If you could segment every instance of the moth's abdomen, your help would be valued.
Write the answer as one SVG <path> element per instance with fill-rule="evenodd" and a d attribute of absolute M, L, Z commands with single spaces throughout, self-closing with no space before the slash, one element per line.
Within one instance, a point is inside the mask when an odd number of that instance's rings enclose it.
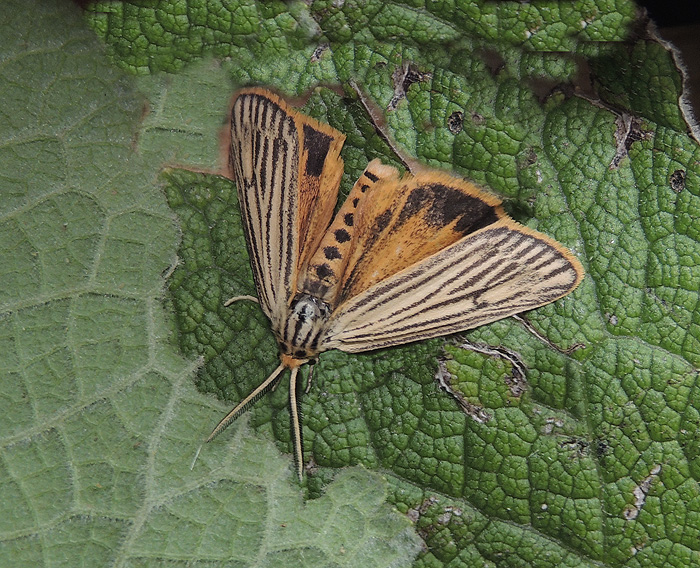
<path fill-rule="evenodd" d="M 305 359 L 312 358 L 318 355 L 321 349 L 321 337 L 325 330 L 326 324 L 330 314 L 330 309 L 327 303 L 313 296 L 307 294 L 303 294 L 296 297 L 292 303 L 286 320 L 282 322 L 279 329 L 275 331 L 281 352 L 297 359 Z"/>
<path fill-rule="evenodd" d="M 310 260 L 300 287 L 299 292 L 311 295 L 333 305 L 339 293 L 338 286 L 348 261 L 356 226 L 356 215 L 363 200 L 369 197 L 371 190 L 379 181 L 398 179 L 398 172 L 395 168 L 383 164 L 378 160 L 372 160 L 355 184 L 347 198 L 324 235 L 316 251 Z"/>

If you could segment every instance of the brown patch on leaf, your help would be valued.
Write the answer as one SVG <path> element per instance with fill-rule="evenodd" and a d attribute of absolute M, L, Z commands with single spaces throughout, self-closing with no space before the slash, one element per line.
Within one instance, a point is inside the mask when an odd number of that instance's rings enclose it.
<path fill-rule="evenodd" d="M 406 94 L 411 85 L 415 83 L 429 81 L 432 77 L 432 73 L 422 71 L 412 63 L 404 62 L 402 66 L 396 69 L 392 75 L 392 81 L 394 85 L 394 95 L 389 103 L 387 107 L 387 111 L 391 111 L 396 109 L 400 101 L 406 98 Z"/>
<path fill-rule="evenodd" d="M 618 168 L 621 162 L 627 155 L 632 144 L 637 141 L 650 139 L 654 132 L 643 129 L 643 123 L 641 119 L 635 116 L 624 113 L 616 120 L 617 129 L 615 133 L 616 145 L 616 153 L 609 166 L 609 169 L 613 170 Z"/>
<path fill-rule="evenodd" d="M 451 133 L 455 135 L 462 131 L 464 117 L 464 113 L 460 111 L 455 111 L 448 117 L 447 122 L 448 128 Z"/>
<path fill-rule="evenodd" d="M 498 52 L 494 50 L 482 49 L 479 54 L 493 76 L 497 76 L 505 67 L 505 60 L 502 55 Z"/>
<path fill-rule="evenodd" d="M 314 51 L 310 59 L 312 63 L 319 61 L 322 57 L 325 52 L 329 50 L 331 44 L 325 43 L 320 43 Z"/>
<path fill-rule="evenodd" d="M 670 185 L 674 192 L 679 193 L 685 189 L 686 170 L 678 169 L 673 172 L 670 177 L 669 180 Z"/>

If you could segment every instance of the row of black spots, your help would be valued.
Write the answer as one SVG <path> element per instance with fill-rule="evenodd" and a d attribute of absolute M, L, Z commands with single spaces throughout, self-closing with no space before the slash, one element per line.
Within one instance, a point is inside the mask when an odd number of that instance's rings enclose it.
<path fill-rule="evenodd" d="M 342 255 L 339 249 L 334 246 L 328 246 L 324 248 L 324 255 L 326 259 L 330 261 L 342 259 Z M 334 230 L 334 236 L 337 243 L 342 244 L 347 243 L 351 238 L 350 233 L 344 228 Z M 325 263 L 316 267 L 317 276 L 322 279 L 334 275 L 334 272 L 329 265 Z M 344 225 L 350 228 L 354 226 L 354 213 L 346 213 L 343 218 Z M 363 175 L 373 182 L 378 181 L 378 176 L 366 170 Z M 357 208 L 360 198 L 355 196 L 352 201 L 353 208 Z M 370 185 L 366 184 L 362 184 L 360 188 L 363 194 L 369 189 Z"/>

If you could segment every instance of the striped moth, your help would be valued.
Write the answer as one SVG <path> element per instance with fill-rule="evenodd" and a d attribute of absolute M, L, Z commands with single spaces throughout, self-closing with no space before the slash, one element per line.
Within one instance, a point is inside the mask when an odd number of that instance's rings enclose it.
<path fill-rule="evenodd" d="M 237 186 L 245 233 L 260 306 L 269 319 L 280 350 L 280 364 L 271 375 L 224 417 L 207 440 L 211 440 L 276 383 L 287 368 L 291 373 L 289 393 L 292 435 L 298 476 L 302 478 L 303 448 L 297 397 L 298 368 L 330 348 L 355 353 L 456 333 L 553 302 L 574 290 L 584 275 L 583 267 L 571 252 L 550 237 L 517 223 L 505 213 L 500 200 L 462 179 L 437 170 L 404 175 L 375 159 L 369 163 L 335 216 L 334 212 L 343 169 L 340 152 L 346 137 L 333 128 L 294 110 L 280 97 L 263 88 L 246 88 L 235 94 L 230 117 L 229 172 Z"/>

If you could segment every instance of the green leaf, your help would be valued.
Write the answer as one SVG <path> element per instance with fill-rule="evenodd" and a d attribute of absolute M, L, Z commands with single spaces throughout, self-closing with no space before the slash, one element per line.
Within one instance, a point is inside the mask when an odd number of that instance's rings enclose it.
<path fill-rule="evenodd" d="M 58 2 L 10 3 L 2 17 L 2 208 L 2 385 L 2 565 L 78 564 L 230 563 L 292 565 L 410 565 L 416 551 L 401 519 L 380 505 L 384 497 L 413 522 L 425 544 L 415 566 L 692 566 L 700 561 L 698 330 L 698 148 L 689 119 L 678 103 L 684 85 L 672 54 L 635 20 L 635 5 L 623 0 L 579 0 L 572 2 L 259 2 L 191 0 L 187 2 L 99 2 L 86 15 L 117 67 L 143 75 L 136 83 L 147 105 L 134 92 L 134 84 L 107 66 L 90 38 Z M 218 166 L 218 134 L 232 90 L 242 84 L 267 84 L 294 96 L 320 84 L 341 86 L 351 77 L 379 104 L 397 141 L 423 162 L 470 177 L 505 197 L 509 214 L 572 247 L 588 269 L 583 286 L 564 300 L 526 315 L 543 340 L 516 321 L 506 320 L 466 334 L 470 342 L 501 346 L 513 359 L 469 351 L 460 337 L 358 355 L 323 353 L 303 403 L 306 450 L 316 463 L 305 481 L 312 500 L 302 506 L 287 456 L 280 458 L 268 438 L 289 452 L 285 384 L 259 402 L 248 416 L 204 448 L 194 470 L 188 469 L 195 448 L 229 406 L 193 390 L 194 365 L 176 357 L 173 341 L 189 356 L 202 355 L 197 386 L 235 403 L 273 369 L 278 358 L 268 323 L 254 304 L 221 305 L 228 296 L 254 292 L 230 181 L 173 169 L 157 177 L 163 165 L 210 171 Z M 344 192 L 371 157 L 394 160 L 351 92 L 317 90 L 304 110 L 346 132 Z M 163 275 L 173 265 L 177 234 L 160 188 L 164 189 L 182 231 L 178 266 L 168 283 L 171 298 L 162 306 Z M 340 468 L 358 463 L 383 472 L 387 480 L 354 469 L 330 483 Z M 350 546 L 331 531 L 304 529 L 313 520 L 320 527 L 342 527 Z M 516 361 L 527 367 L 524 393 L 517 386 Z M 438 388 L 435 375 L 449 382 L 452 396 Z M 408 69 L 408 82 L 392 80 Z"/>
<path fill-rule="evenodd" d="M 192 159 L 192 154 L 174 152 L 162 125 L 177 115 L 153 111 L 144 119 L 145 100 L 135 91 L 134 80 L 108 64 L 99 44 L 75 7 L 62 1 L 6 1 L 0 19 L 1 52 L 0 173 L 0 249 L 3 261 L 0 271 L 0 367 L 0 566 L 141 566 L 201 564 L 275 566 L 397 566 L 409 564 L 420 544 L 409 520 L 387 503 L 388 484 L 379 475 L 357 468 L 340 473 L 317 500 L 306 504 L 287 460 L 266 440 L 242 425 L 226 446 L 206 448 L 192 470 L 190 465 L 205 432 L 225 406 L 197 392 L 193 379 L 196 365 L 181 358 L 171 338 L 174 329 L 171 309 L 163 301 L 163 274 L 176 263 L 177 229 L 161 187 L 154 182 L 165 161 Z M 178 134 L 200 142 L 207 137 L 216 153 L 214 125 L 203 134 L 185 126 Z M 152 85 L 150 105 L 168 93 L 166 80 Z M 215 156 L 198 154 L 196 158 L 215 162 Z"/>
<path fill-rule="evenodd" d="M 556 15 L 536 6 L 508 3 L 478 5 L 481 14 L 523 34 L 518 42 L 512 31 L 487 46 L 473 20 L 378 3 L 344 8 L 315 3 L 310 7 L 330 44 L 322 54 L 336 68 L 335 84 L 354 77 L 383 108 L 396 108 L 386 116 L 397 140 L 429 164 L 456 170 L 511 197 L 506 205 L 515 217 L 560 239 L 586 259 L 588 278 L 574 295 L 527 315 L 549 344 L 510 320 L 468 333 L 472 341 L 503 346 L 527 367 L 527 391 L 513 385 L 514 368 L 508 359 L 487 358 L 456 342 L 436 341 L 353 356 L 324 352 L 314 370 L 314 383 L 303 401 L 305 451 L 316 466 L 307 483 L 313 496 L 337 468 L 357 463 L 390 471 L 396 505 L 414 519 L 428 547 L 416 565 L 480 565 L 491 560 L 505 566 L 621 565 L 634 560 L 665 566 L 669 541 L 675 543 L 672 562 L 681 565 L 698 554 L 698 487 L 691 468 L 699 446 L 692 425 L 697 424 L 697 330 L 692 327 L 697 311 L 698 244 L 689 219 L 697 214 L 697 144 L 682 131 L 673 132 L 668 104 L 644 103 L 659 110 L 659 123 L 634 101 L 613 99 L 613 73 L 603 83 L 605 66 L 618 65 L 627 49 L 622 42 L 629 19 L 624 4 L 607 14 L 563 10 Z M 179 171 L 164 175 L 168 200 L 180 219 L 183 232 L 182 260 L 170 283 L 184 352 L 206 359 L 197 381 L 202 389 L 236 402 L 258 385 L 276 366 L 276 349 L 265 318 L 255 304 L 222 305 L 229 296 L 254 293 L 234 190 L 227 180 Z M 394 159 L 355 100 L 322 90 L 312 96 L 305 111 L 347 133 L 345 191 L 370 158 Z M 237 82 L 262 81 L 299 94 L 325 72 L 319 65 L 299 75 L 296 61 L 318 57 L 310 47 L 301 52 L 289 46 L 289 68 L 255 50 L 230 68 Z M 626 110 L 621 114 L 606 103 L 562 95 L 578 70 L 565 56 L 535 49 L 586 54 L 598 69 L 601 94 Z M 271 429 L 283 449 L 291 453 L 285 385 L 260 402 L 252 412 L 254 425 Z M 399 102 L 391 81 L 408 60 L 418 81 Z M 666 502 L 676 512 L 683 531 L 658 531 Z M 437 387 L 435 372 L 445 375 L 464 408 Z M 403 34 L 404 44 L 386 43 L 398 23 L 417 33 Z M 678 72 L 667 57 L 651 62 L 673 80 Z M 672 187 L 669 176 L 680 170 L 685 188 Z M 664 488 L 684 484 L 685 501 Z M 665 163 L 674 148 L 679 157 L 671 172 Z M 550 94 L 541 100 L 532 93 L 542 83 Z M 547 31 L 533 44 L 530 29 Z M 457 37 L 447 21 L 464 25 Z M 490 57 L 471 55 L 489 49 Z M 675 241 L 685 232 L 680 251 Z M 617 22 L 603 29 L 599 21 Z"/>

